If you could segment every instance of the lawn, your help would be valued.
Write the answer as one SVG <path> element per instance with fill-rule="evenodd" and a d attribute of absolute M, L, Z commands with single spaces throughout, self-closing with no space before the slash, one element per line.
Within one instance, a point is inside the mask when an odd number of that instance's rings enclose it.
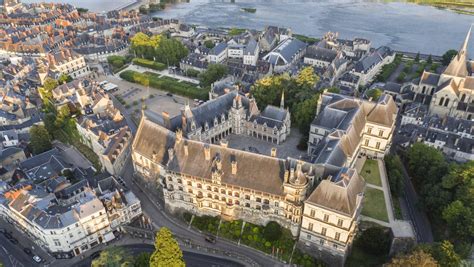
<path fill-rule="evenodd" d="M 375 160 L 367 159 L 364 165 L 360 174 L 363 176 L 366 182 L 374 185 L 381 186 L 382 186 L 378 165 L 378 162 Z"/>
<path fill-rule="evenodd" d="M 364 215 L 376 219 L 383 221 L 388 222 L 388 218 L 383 191 L 378 189 L 374 188 L 367 187 L 365 191 L 365 195 L 363 203 L 362 215 Z"/>

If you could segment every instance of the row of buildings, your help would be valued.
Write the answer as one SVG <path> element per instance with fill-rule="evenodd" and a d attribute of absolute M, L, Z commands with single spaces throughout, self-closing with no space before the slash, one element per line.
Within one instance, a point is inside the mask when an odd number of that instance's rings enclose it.
<path fill-rule="evenodd" d="M 354 168 L 355 160 L 360 153 L 382 158 L 390 146 L 397 112 L 397 108 L 391 96 L 385 96 L 376 103 L 335 94 L 326 93 L 322 96 L 316 117 L 312 124 L 310 136 L 312 145 L 308 152 L 309 161 L 292 158 L 280 158 L 275 148 L 269 156 L 231 148 L 224 138 L 227 134 L 246 135 L 252 130 L 252 121 L 247 129 L 245 120 L 252 109 L 252 99 L 233 91 L 192 109 L 185 107 L 181 115 L 172 118 L 151 113 L 144 114 L 132 147 L 132 157 L 136 173 L 148 182 L 163 184 L 166 207 L 173 212 L 187 211 L 199 215 L 219 216 L 228 220 L 240 219 L 258 224 L 265 224 L 272 220 L 289 229 L 305 248 L 318 251 L 327 259 L 341 264 L 347 255 L 355 234 L 362 202 L 365 183 Z M 249 134 L 265 142 L 273 142 L 262 135 Z M 209 119 L 209 114 L 218 116 Z M 256 128 L 260 126 L 257 119 Z"/>
<path fill-rule="evenodd" d="M 16 226 L 26 234 L 38 245 L 44 248 L 56 258 L 69 258 L 80 254 L 100 244 L 110 242 L 122 231 L 122 226 L 130 223 L 141 215 L 141 209 L 140 202 L 136 196 L 119 182 L 116 177 L 107 173 L 101 174 L 96 174 L 96 170 L 86 160 L 78 161 L 81 155 L 72 148 L 56 148 L 27 159 L 21 159 L 19 164 L 10 183 L 1 182 L 0 191 L 0 216 Z"/>

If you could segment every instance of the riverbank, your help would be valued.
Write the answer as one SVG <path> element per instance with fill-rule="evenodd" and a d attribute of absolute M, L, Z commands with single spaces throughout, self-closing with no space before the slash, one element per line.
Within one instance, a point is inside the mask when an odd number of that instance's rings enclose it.
<path fill-rule="evenodd" d="M 474 2 L 458 1 L 454 1 L 432 0 L 407 0 L 407 2 L 422 5 L 434 6 L 434 7 L 446 9 L 453 11 L 460 14 L 470 15 L 474 15 Z"/>

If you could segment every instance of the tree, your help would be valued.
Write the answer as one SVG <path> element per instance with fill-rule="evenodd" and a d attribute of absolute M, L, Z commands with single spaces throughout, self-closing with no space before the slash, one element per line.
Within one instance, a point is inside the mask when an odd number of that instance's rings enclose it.
<path fill-rule="evenodd" d="M 134 267 L 147 267 L 149 266 L 150 258 L 151 254 L 146 252 L 142 252 L 144 253 L 141 253 L 137 256 L 135 258 L 133 264 Z"/>
<path fill-rule="evenodd" d="M 457 55 L 458 52 L 456 50 L 452 49 L 447 51 L 442 55 L 442 64 L 445 66 L 449 65 L 449 64 L 453 58 Z"/>
<path fill-rule="evenodd" d="M 340 93 L 340 89 L 337 87 L 329 87 L 328 89 L 327 87 L 327 92 L 339 94 Z"/>
<path fill-rule="evenodd" d="M 431 54 L 430 54 L 426 62 L 427 64 L 431 65 L 433 63 L 432 56 Z"/>
<path fill-rule="evenodd" d="M 132 262 L 130 257 L 126 250 L 120 247 L 109 247 L 101 252 L 99 257 L 98 258 L 93 260 L 91 264 L 91 267 L 127 267 L 132 266 Z"/>
<path fill-rule="evenodd" d="M 413 176 L 415 184 L 419 186 L 425 185 L 427 181 L 431 183 L 435 183 L 440 181 L 442 177 L 446 174 L 448 170 L 448 166 L 442 153 L 435 148 L 426 145 L 422 143 L 415 143 L 408 151 L 407 155 L 408 157 L 408 169 L 411 175 Z"/>
<path fill-rule="evenodd" d="M 179 41 L 173 38 L 166 38 L 165 36 L 161 36 L 159 44 L 155 47 L 155 60 L 167 65 L 172 66 L 178 65 L 181 59 L 187 56 L 188 52 L 187 48 Z"/>
<path fill-rule="evenodd" d="M 46 78 L 43 84 L 43 87 L 39 89 L 40 94 L 42 98 L 46 100 L 50 100 L 52 97 L 52 90 L 56 88 L 59 84 L 58 85 L 58 81 L 48 77 L 49 78 Z"/>
<path fill-rule="evenodd" d="M 391 240 L 388 231 L 383 228 L 379 227 L 371 227 L 362 232 L 361 236 L 357 240 L 358 244 L 365 250 L 370 253 L 374 255 L 384 255 L 388 254 Z"/>
<path fill-rule="evenodd" d="M 439 265 L 437 261 L 428 253 L 423 251 L 424 250 L 415 250 L 410 253 L 410 254 L 398 256 L 392 259 L 393 260 L 389 263 L 385 265 L 388 267 L 417 267 L 421 266 L 426 267 L 438 267 Z"/>
<path fill-rule="evenodd" d="M 403 190 L 404 178 L 402 174 L 402 171 L 403 165 L 398 155 L 395 156 L 389 155 L 385 157 L 385 161 L 386 167 L 388 174 L 388 178 L 390 186 L 391 193 L 395 196 L 400 196 Z"/>
<path fill-rule="evenodd" d="M 379 99 L 383 92 L 382 89 L 376 88 L 375 89 L 369 90 L 366 94 L 367 97 L 372 98 L 373 101 L 377 101 Z"/>
<path fill-rule="evenodd" d="M 279 239 L 282 233 L 281 227 L 278 223 L 274 221 L 270 221 L 265 227 L 263 233 L 264 238 L 269 241 L 272 242 L 273 242 Z"/>
<path fill-rule="evenodd" d="M 162 227 L 157 233 L 155 241 L 155 250 L 152 254 L 150 258 L 150 267 L 165 267 L 174 266 L 178 267 L 181 266 L 185 266 L 183 258 L 183 254 L 177 242 L 172 235 L 171 231 L 168 228 Z"/>
<path fill-rule="evenodd" d="M 50 150 L 52 148 L 51 139 L 51 138 L 47 130 L 44 126 L 40 125 L 36 125 L 30 128 L 30 143 L 34 154 L 39 154 L 46 151 Z"/>
<path fill-rule="evenodd" d="M 296 83 L 300 88 L 305 89 L 310 89 L 314 87 L 319 80 L 319 78 L 314 72 L 314 70 L 312 66 L 308 66 L 308 67 L 303 68 L 298 74 L 296 78 Z"/>
<path fill-rule="evenodd" d="M 226 75 L 228 70 L 226 66 L 221 64 L 210 64 L 205 72 L 204 72 L 199 75 L 201 85 L 204 86 L 209 86 L 216 81 L 217 81 Z"/>
<path fill-rule="evenodd" d="M 415 59 L 414 60 L 415 62 L 419 62 L 420 60 L 420 55 L 419 51 L 416 55 Z"/>
<path fill-rule="evenodd" d="M 212 49 L 215 45 L 213 41 L 211 40 L 207 40 L 204 42 L 204 46 L 205 46 L 210 49 Z"/>
<path fill-rule="evenodd" d="M 299 103 L 294 107 L 293 116 L 293 120 L 295 121 L 295 125 L 299 128 L 300 132 L 304 134 L 309 133 L 310 125 L 316 114 L 317 105 L 319 97 L 319 95 L 317 94 L 310 98 Z"/>
<path fill-rule="evenodd" d="M 461 257 L 454 251 L 454 247 L 452 243 L 446 240 L 444 240 L 439 244 L 435 245 L 431 253 L 439 264 L 444 267 L 456 267 L 460 265 L 461 261 Z"/>
<path fill-rule="evenodd" d="M 456 237 L 463 239 L 468 239 L 474 236 L 474 215 L 471 208 L 464 205 L 464 203 L 459 200 L 456 200 L 451 203 L 443 210 L 442 215 L 443 219 L 446 221 L 449 228 L 453 233 Z"/>
<path fill-rule="evenodd" d="M 58 80 L 58 83 L 61 84 L 68 83 L 72 81 L 73 80 L 71 76 L 66 74 L 61 74 Z"/>

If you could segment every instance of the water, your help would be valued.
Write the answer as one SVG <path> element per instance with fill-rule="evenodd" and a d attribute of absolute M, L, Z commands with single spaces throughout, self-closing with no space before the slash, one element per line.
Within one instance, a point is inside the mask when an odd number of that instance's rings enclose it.
<path fill-rule="evenodd" d="M 106 12 L 118 8 L 122 7 L 127 4 L 135 1 L 133 0 L 21 0 L 22 3 L 31 3 L 46 2 L 67 3 L 71 4 L 77 7 L 90 9 L 90 11 L 99 12 Z"/>
<path fill-rule="evenodd" d="M 362 37 L 372 40 L 373 46 L 387 45 L 397 50 L 426 53 L 427 54 L 442 55 L 447 49 L 458 49 L 463 41 L 469 27 L 474 21 L 474 16 L 459 14 L 452 11 L 439 9 L 429 6 L 423 6 L 400 2 L 392 2 L 372 0 L 235 0 L 235 4 L 229 0 L 190 0 L 190 3 L 181 3 L 169 6 L 164 11 L 156 12 L 155 16 L 166 18 L 177 18 L 188 23 L 214 27 L 232 27 L 262 29 L 266 25 L 274 25 L 293 28 L 293 32 L 316 37 L 320 37 L 327 31 L 339 32 L 340 38 Z M 58 2 L 66 2 L 95 11 L 109 10 L 125 4 L 132 0 L 52 0 Z M 241 7 L 250 7 L 258 9 L 256 13 L 241 12 Z M 474 53 L 474 39 L 470 45 L 471 56 Z M 24 0 L 24 2 L 38 2 L 42 0 Z"/>

